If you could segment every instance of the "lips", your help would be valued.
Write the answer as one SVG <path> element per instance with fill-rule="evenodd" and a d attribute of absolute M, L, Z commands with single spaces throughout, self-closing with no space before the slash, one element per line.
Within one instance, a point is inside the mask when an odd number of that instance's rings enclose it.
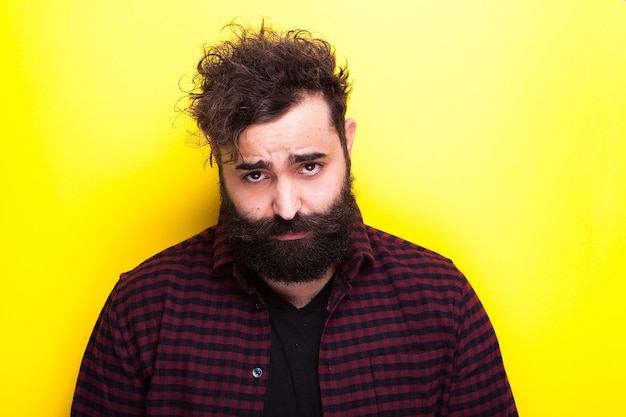
<path fill-rule="evenodd" d="M 306 231 L 290 231 L 283 233 L 274 235 L 274 236 L 277 240 L 281 240 L 285 241 L 290 240 L 294 240 L 301 239 L 305 237 L 310 233 Z"/>

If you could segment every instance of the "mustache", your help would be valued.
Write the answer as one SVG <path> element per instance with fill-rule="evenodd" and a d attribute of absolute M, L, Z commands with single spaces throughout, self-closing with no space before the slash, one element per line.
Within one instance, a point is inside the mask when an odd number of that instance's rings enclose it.
<path fill-rule="evenodd" d="M 308 215 L 296 214 L 292 220 L 285 220 L 279 217 L 261 219 L 253 221 L 241 218 L 237 220 L 234 230 L 236 230 L 235 237 L 245 241 L 252 241 L 262 239 L 269 239 L 274 236 L 289 233 L 308 232 L 312 231 L 320 235 L 338 233 L 341 229 L 341 225 L 337 221 L 337 211 L 341 210 L 335 204 L 328 213 Z"/>

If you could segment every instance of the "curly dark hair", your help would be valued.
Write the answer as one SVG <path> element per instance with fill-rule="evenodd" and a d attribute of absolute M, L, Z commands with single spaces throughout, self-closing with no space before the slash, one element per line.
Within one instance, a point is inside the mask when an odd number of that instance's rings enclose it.
<path fill-rule="evenodd" d="M 195 91 L 190 95 L 191 101 L 188 111 L 196 121 L 211 148 L 210 163 L 214 160 L 220 165 L 227 152 L 231 161 L 237 159 L 239 136 L 244 129 L 253 124 L 271 121 L 281 116 L 308 94 L 321 93 L 329 105 L 331 122 L 338 133 L 347 158 L 347 151 L 344 126 L 347 102 L 351 87 L 346 66 L 337 66 L 334 48 L 326 41 L 315 37 L 307 30 L 277 31 L 262 24 L 259 30 L 248 29 L 238 24 L 229 24 L 235 38 L 212 46 L 205 47 L 204 55 L 197 66 L 198 74 L 194 77 Z"/>

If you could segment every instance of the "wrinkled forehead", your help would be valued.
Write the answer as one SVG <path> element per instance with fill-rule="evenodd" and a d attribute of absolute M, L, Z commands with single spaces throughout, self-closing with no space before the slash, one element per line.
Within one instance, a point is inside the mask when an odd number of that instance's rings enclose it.
<path fill-rule="evenodd" d="M 326 101 L 320 96 L 311 96 L 295 105 L 283 115 L 271 121 L 253 124 L 245 128 L 239 135 L 236 145 L 219 149 L 223 164 L 234 163 L 245 161 L 266 160 L 286 161 L 299 155 L 317 153 L 332 153 L 341 148 L 341 142 L 338 133 L 329 116 L 329 110 Z"/>

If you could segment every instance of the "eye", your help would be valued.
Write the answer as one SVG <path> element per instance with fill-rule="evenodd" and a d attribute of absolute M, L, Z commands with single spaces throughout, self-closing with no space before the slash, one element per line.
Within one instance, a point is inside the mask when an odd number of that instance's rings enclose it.
<path fill-rule="evenodd" d="M 322 166 L 321 164 L 312 162 L 302 164 L 300 172 L 305 175 L 308 176 L 312 176 L 317 174 L 321 170 Z"/>
<path fill-rule="evenodd" d="M 246 181 L 250 183 L 257 183 L 267 178 L 267 175 L 260 171 L 253 171 L 248 173 L 243 176 L 244 181 Z"/>

